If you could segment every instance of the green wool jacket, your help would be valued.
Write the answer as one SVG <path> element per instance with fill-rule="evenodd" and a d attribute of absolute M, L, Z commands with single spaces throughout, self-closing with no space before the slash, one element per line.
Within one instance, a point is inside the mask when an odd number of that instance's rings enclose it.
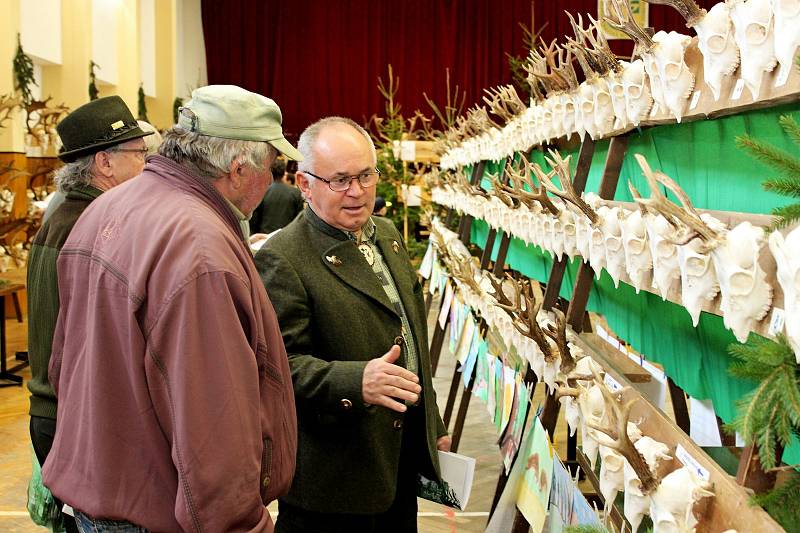
<path fill-rule="evenodd" d="M 286 502 L 312 512 L 371 514 L 385 512 L 394 500 L 405 415 L 383 407 L 364 404 L 362 393 L 362 375 L 367 362 L 386 353 L 400 335 L 401 321 L 379 281 L 357 247 L 344 233 L 328 226 L 307 207 L 294 221 L 270 239 L 256 255 L 255 260 L 277 314 L 292 373 L 298 420 L 298 447 L 296 472 Z M 433 479 L 438 478 L 439 467 L 436 440 L 447 432 L 439 415 L 432 383 L 425 309 L 421 287 L 399 234 L 390 220 L 372 217 L 376 224 L 376 242 L 391 272 L 406 311 L 419 353 L 421 400 L 413 409 L 424 409 L 425 428 L 416 428 L 416 434 L 427 437 L 415 451 L 419 472 Z"/>
<path fill-rule="evenodd" d="M 59 253 L 78 219 L 91 202 L 101 194 L 101 190 L 91 186 L 80 186 L 66 194 L 63 202 L 44 223 L 34 238 L 28 259 L 27 282 L 28 310 L 28 349 L 32 378 L 27 382 L 31 397 L 30 415 L 40 417 L 55 419 L 57 408 L 56 398 L 48 377 L 48 371 L 54 331 L 59 310 L 59 300 L 56 265 Z"/>

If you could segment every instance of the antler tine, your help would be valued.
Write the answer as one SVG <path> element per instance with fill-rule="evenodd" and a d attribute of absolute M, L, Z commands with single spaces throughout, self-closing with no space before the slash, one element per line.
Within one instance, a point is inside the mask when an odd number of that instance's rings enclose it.
<path fill-rule="evenodd" d="M 523 158 L 525 168 L 523 173 L 516 171 L 509 173 L 509 177 L 514 185 L 517 197 L 530 208 L 535 202 L 555 216 L 559 216 L 559 210 L 547 195 L 545 189 L 541 186 L 535 187 L 530 178 L 530 174 L 532 170 L 532 164 Z M 530 192 L 524 189 L 524 184 L 527 184 L 532 192 Z"/>
<path fill-rule="evenodd" d="M 605 439 L 600 440 L 600 444 L 615 450 L 627 460 L 637 475 L 641 483 L 642 492 L 646 495 L 656 489 L 660 482 L 660 478 L 653 473 L 642 454 L 636 449 L 628 434 L 627 428 L 630 417 L 631 408 L 639 399 L 635 398 L 624 403 L 610 391 L 597 371 L 593 369 L 593 380 L 602 393 L 605 406 L 605 417 L 608 421 L 608 425 L 602 426 L 587 421 L 588 426 L 606 435 L 611 440 Z M 618 394 L 622 395 L 631 388 L 624 387 Z"/>
<path fill-rule="evenodd" d="M 639 192 L 630 180 L 628 180 L 628 186 L 632 196 L 640 211 L 642 216 L 646 215 L 647 211 L 644 205 L 640 202 L 641 196 Z"/>
<path fill-rule="evenodd" d="M 706 16 L 707 12 L 706 10 L 701 8 L 694 0 L 644 0 L 649 4 L 670 6 L 676 9 L 686 21 L 686 25 L 688 28 L 692 28 Z"/>
<path fill-rule="evenodd" d="M 685 193 L 672 179 L 660 172 L 654 172 L 641 154 L 635 154 L 635 158 L 640 166 L 651 189 L 651 199 L 639 198 L 634 200 L 664 217 L 676 230 L 675 238 L 668 239 L 675 244 L 684 245 L 696 237 L 704 241 L 706 245 L 712 247 L 717 241 L 719 235 L 706 224 L 697 213 Z M 681 208 L 669 200 L 660 189 L 659 183 L 663 184 L 677 195 L 685 208 Z"/>
<path fill-rule="evenodd" d="M 475 281 L 474 276 L 473 266 L 471 262 L 471 257 L 457 255 L 453 257 L 452 265 L 453 269 L 453 275 L 464 283 L 477 294 L 479 295 L 483 292 L 479 284 Z"/>
<path fill-rule="evenodd" d="M 597 54 L 598 59 L 604 66 L 606 73 L 610 71 L 617 72 L 621 72 L 622 66 L 616 55 L 612 52 L 605 35 L 600 26 L 600 22 L 592 17 L 592 15 L 588 15 L 590 26 L 592 30 L 588 36 Z"/>
<path fill-rule="evenodd" d="M 495 300 L 497 304 L 494 304 L 504 310 L 513 320 L 515 316 L 514 312 L 517 308 L 517 304 L 513 303 L 506 295 L 502 287 L 502 280 L 498 280 L 491 273 L 488 277 L 494 293 L 490 294 Z M 512 279 L 512 281 L 516 287 L 516 282 Z"/>
<path fill-rule="evenodd" d="M 520 318 L 524 321 L 528 333 L 519 328 L 516 328 L 522 333 L 533 340 L 543 353 L 545 361 L 550 362 L 554 361 L 556 356 L 545 332 L 538 324 L 537 317 L 542 305 L 542 301 L 537 301 L 534 297 L 530 282 L 527 283 L 527 289 L 523 294 L 526 304 L 524 312 Z"/>
<path fill-rule="evenodd" d="M 627 35 L 635 42 L 638 49 L 643 53 L 647 53 L 654 48 L 655 43 L 649 35 L 636 23 L 631 10 L 628 0 L 604 0 L 606 7 L 606 13 L 610 14 L 613 11 L 615 19 L 606 14 L 605 18 L 609 25 Z M 611 5 L 611 10 L 609 10 L 609 2 Z"/>
<path fill-rule="evenodd" d="M 571 177 L 569 167 L 570 156 L 563 160 L 557 152 L 550 150 L 550 158 L 546 157 L 545 160 L 551 165 L 559 179 L 563 190 L 558 189 L 551 180 L 549 175 L 542 174 L 537 173 L 537 176 L 544 187 L 550 192 L 560 197 L 567 202 L 571 203 L 583 213 L 590 221 L 593 226 L 598 222 L 598 215 L 575 191 L 572 185 Z"/>
<path fill-rule="evenodd" d="M 497 197 L 500 201 L 508 207 L 513 209 L 519 206 L 513 201 L 513 197 L 509 192 L 507 186 L 501 183 L 497 175 L 492 175 L 490 181 L 493 186 L 490 193 Z"/>
<path fill-rule="evenodd" d="M 555 327 L 549 324 L 544 333 L 555 342 L 561 356 L 560 367 L 560 372 L 565 375 L 569 375 L 576 367 L 576 362 L 570 351 L 566 334 L 566 318 L 563 312 L 557 308 L 553 308 L 552 311 L 555 316 Z"/>

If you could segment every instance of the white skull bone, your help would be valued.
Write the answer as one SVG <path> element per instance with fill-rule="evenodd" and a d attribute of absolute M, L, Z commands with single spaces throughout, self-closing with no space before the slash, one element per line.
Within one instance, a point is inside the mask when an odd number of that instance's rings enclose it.
<path fill-rule="evenodd" d="M 800 362 L 800 226 L 790 232 L 785 237 L 778 231 L 773 232 L 769 238 L 769 246 L 777 265 L 777 279 L 783 293 L 784 301 L 786 336 Z"/>
<path fill-rule="evenodd" d="M 778 62 L 775 55 L 773 25 L 773 9 L 770 0 L 730 0 L 732 4 L 731 15 L 735 31 L 735 39 L 740 51 L 740 74 L 751 94 L 754 101 L 758 99 L 764 73 L 772 71 Z"/>

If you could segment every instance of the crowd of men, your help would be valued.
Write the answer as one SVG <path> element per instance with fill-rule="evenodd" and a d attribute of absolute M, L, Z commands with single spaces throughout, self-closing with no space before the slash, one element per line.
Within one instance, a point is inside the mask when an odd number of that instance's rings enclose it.
<path fill-rule="evenodd" d="M 34 240 L 28 269 L 31 437 L 46 487 L 66 510 L 63 521 L 67 531 L 171 531 L 416 532 L 418 476 L 439 477 L 438 450 L 449 450 L 450 441 L 438 412 L 428 356 L 426 316 L 421 287 L 398 231 L 388 219 L 373 215 L 379 177 L 374 146 L 368 132 L 350 119 L 330 116 L 308 126 L 294 148 L 283 136 L 281 110 L 273 100 L 232 85 L 214 85 L 196 89 L 153 156 L 148 154 L 147 136 L 119 97 L 100 98 L 75 110 L 57 126 L 63 146 L 56 182 L 64 201 L 53 209 Z M 279 154 L 296 164 L 296 187 L 284 182 L 284 170 L 272 168 Z M 249 245 L 250 232 L 271 235 L 254 257 Z M 279 499 L 278 519 L 274 525 L 265 505 Z"/>

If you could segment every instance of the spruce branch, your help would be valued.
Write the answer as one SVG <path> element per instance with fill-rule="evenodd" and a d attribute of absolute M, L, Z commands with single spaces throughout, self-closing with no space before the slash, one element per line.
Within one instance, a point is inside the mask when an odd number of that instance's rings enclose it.
<path fill-rule="evenodd" d="M 800 203 L 773 209 L 773 215 L 780 218 L 773 226 L 773 229 L 778 229 L 786 227 L 798 220 L 800 220 Z"/>
<path fill-rule="evenodd" d="M 791 176 L 796 176 L 800 177 L 800 159 L 788 153 L 769 145 L 756 140 L 748 136 L 737 137 L 736 142 L 738 147 L 748 152 L 761 162 L 781 172 L 786 173 Z M 800 183 L 797 184 L 798 188 L 800 188 Z"/>
<path fill-rule="evenodd" d="M 737 416 L 728 427 L 734 431 L 738 431 L 747 442 L 755 443 L 759 450 L 759 457 L 763 468 L 767 470 L 775 467 L 778 460 L 777 453 L 777 445 L 787 446 L 800 424 L 800 380 L 794 353 L 785 336 L 779 334 L 775 342 L 756 336 L 751 343 L 744 345 L 731 345 L 728 352 L 738 361 L 729 368 L 729 372 L 733 375 L 758 381 L 758 386 L 737 402 Z"/>
<path fill-rule="evenodd" d="M 779 123 L 787 134 L 795 143 L 800 145 L 800 126 L 791 116 L 785 115 L 779 118 Z"/>
<path fill-rule="evenodd" d="M 21 43 L 21 38 L 18 32 L 17 37 L 18 44 L 15 56 L 13 60 L 13 68 L 15 79 L 15 88 L 20 91 L 24 105 L 27 106 L 33 101 L 33 97 L 30 85 L 38 85 L 35 80 L 34 69 L 34 65 L 32 59 L 24 53 Z"/>
<path fill-rule="evenodd" d="M 800 472 L 793 472 L 785 482 L 767 493 L 756 495 L 752 498 L 751 502 L 762 507 L 782 526 L 788 531 L 797 531 L 800 523 L 800 506 L 796 505 L 800 498 Z"/>
<path fill-rule="evenodd" d="M 798 185 L 797 180 L 790 177 L 778 177 L 767 180 L 763 183 L 763 187 L 765 190 L 792 197 L 800 198 L 800 188 Z"/>
<path fill-rule="evenodd" d="M 90 72 L 89 76 L 90 80 L 88 88 L 88 92 L 90 100 L 91 101 L 98 99 L 99 95 L 99 91 L 96 84 L 96 78 L 95 69 L 100 67 L 92 60 L 90 60 Z"/>

